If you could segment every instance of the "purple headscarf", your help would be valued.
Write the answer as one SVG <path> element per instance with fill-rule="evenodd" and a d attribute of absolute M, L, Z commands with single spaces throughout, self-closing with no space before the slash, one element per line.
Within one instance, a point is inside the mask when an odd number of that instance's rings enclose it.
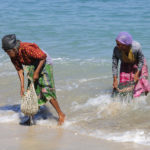
<path fill-rule="evenodd" d="M 116 39 L 116 40 L 125 45 L 127 45 L 127 46 L 132 44 L 132 36 L 127 32 L 120 32 Z"/>

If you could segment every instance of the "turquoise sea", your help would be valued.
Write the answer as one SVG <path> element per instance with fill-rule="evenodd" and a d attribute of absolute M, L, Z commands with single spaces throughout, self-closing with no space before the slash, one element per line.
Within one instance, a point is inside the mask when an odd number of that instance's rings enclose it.
<path fill-rule="evenodd" d="M 33 42 L 39 45 L 41 48 L 49 53 L 53 60 L 54 68 L 55 81 L 58 99 L 61 107 L 67 116 L 67 120 L 63 127 L 70 130 L 96 138 L 111 140 L 118 142 L 132 142 L 146 145 L 150 145 L 150 96 L 146 97 L 142 97 L 128 102 L 118 99 L 115 101 L 111 99 L 112 85 L 112 79 L 111 60 L 113 49 L 115 45 L 115 39 L 119 32 L 126 31 L 132 34 L 134 40 L 138 41 L 142 45 L 142 49 L 147 61 L 150 70 L 150 1 L 148 0 L 89 0 L 0 0 L 0 38 L 7 34 L 15 33 L 18 39 L 25 42 Z M 7 55 L 6 55 L 0 47 L 0 123 L 19 123 L 19 117 L 20 113 L 18 104 L 20 104 L 19 87 L 19 80 L 16 72 Z M 44 125 L 56 126 L 55 120 L 51 118 L 47 122 L 37 119 L 37 124 Z M 50 110 L 57 118 L 57 115 L 50 105 Z"/>

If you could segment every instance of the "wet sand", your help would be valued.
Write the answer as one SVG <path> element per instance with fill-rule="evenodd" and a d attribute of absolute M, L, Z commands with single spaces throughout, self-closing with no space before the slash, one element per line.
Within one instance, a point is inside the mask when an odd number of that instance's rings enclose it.
<path fill-rule="evenodd" d="M 58 127 L 59 128 L 51 128 L 40 126 L 38 125 L 29 127 L 27 126 L 23 126 L 15 124 L 1 124 L 0 127 L 0 142 L 1 150 L 25 150 L 29 149 L 36 150 L 81 150 L 85 149 L 88 150 L 117 150 L 115 149 L 122 150 L 149 150 L 150 146 L 145 146 L 132 143 L 118 143 L 116 142 L 103 140 L 90 137 L 76 134 L 75 132 L 68 131 Z"/>

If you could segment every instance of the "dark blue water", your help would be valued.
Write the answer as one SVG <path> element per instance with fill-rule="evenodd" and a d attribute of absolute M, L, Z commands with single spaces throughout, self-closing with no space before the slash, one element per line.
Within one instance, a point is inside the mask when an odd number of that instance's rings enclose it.
<path fill-rule="evenodd" d="M 141 43 L 143 50 L 145 54 L 148 59 L 149 49 L 149 45 L 150 33 L 149 29 L 150 23 L 150 4 L 148 0 L 139 1 L 133 0 L 127 0 L 123 1 L 119 0 L 114 1 L 112 0 L 60 0 L 62 1 L 56 0 L 55 1 L 49 0 L 41 1 L 43 0 L 10 0 L 12 1 L 5 0 L 1 0 L 0 11 L 0 19 L 1 17 L 0 26 L 0 37 L 6 34 L 12 33 L 16 33 L 19 40 L 30 42 L 35 42 L 41 47 L 46 50 L 54 57 L 81 58 L 83 59 L 92 57 L 97 58 L 102 58 L 111 59 L 112 51 L 115 44 L 115 39 L 117 35 L 120 31 L 127 31 L 132 34 L 133 38 Z"/>

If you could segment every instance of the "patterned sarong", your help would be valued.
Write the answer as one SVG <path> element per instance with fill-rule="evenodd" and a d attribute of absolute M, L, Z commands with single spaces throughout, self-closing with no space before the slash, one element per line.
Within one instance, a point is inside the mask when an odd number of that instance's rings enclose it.
<path fill-rule="evenodd" d="M 53 66 L 49 64 L 45 64 L 42 69 L 42 70 L 39 75 L 39 79 L 34 83 L 35 90 L 38 98 L 38 104 L 41 105 L 45 104 L 46 102 L 52 98 L 56 99 L 56 94 L 54 81 L 53 72 Z M 31 65 L 33 66 L 28 66 L 27 69 L 27 73 L 29 77 L 33 79 L 33 75 L 35 68 L 35 66 Z M 28 84 L 29 86 L 30 82 L 28 79 Z"/>
<path fill-rule="evenodd" d="M 134 88 L 133 95 L 134 97 L 138 97 L 139 96 L 143 93 L 145 92 L 149 92 L 150 90 L 150 85 L 148 79 L 148 69 L 146 64 L 146 60 L 144 60 L 144 64 L 140 73 L 140 77 L 138 82 L 137 83 Z M 123 63 L 122 61 L 120 69 L 120 83 L 122 83 L 129 82 L 134 80 L 134 74 L 136 73 L 137 69 L 137 65 L 135 64 Z"/>

